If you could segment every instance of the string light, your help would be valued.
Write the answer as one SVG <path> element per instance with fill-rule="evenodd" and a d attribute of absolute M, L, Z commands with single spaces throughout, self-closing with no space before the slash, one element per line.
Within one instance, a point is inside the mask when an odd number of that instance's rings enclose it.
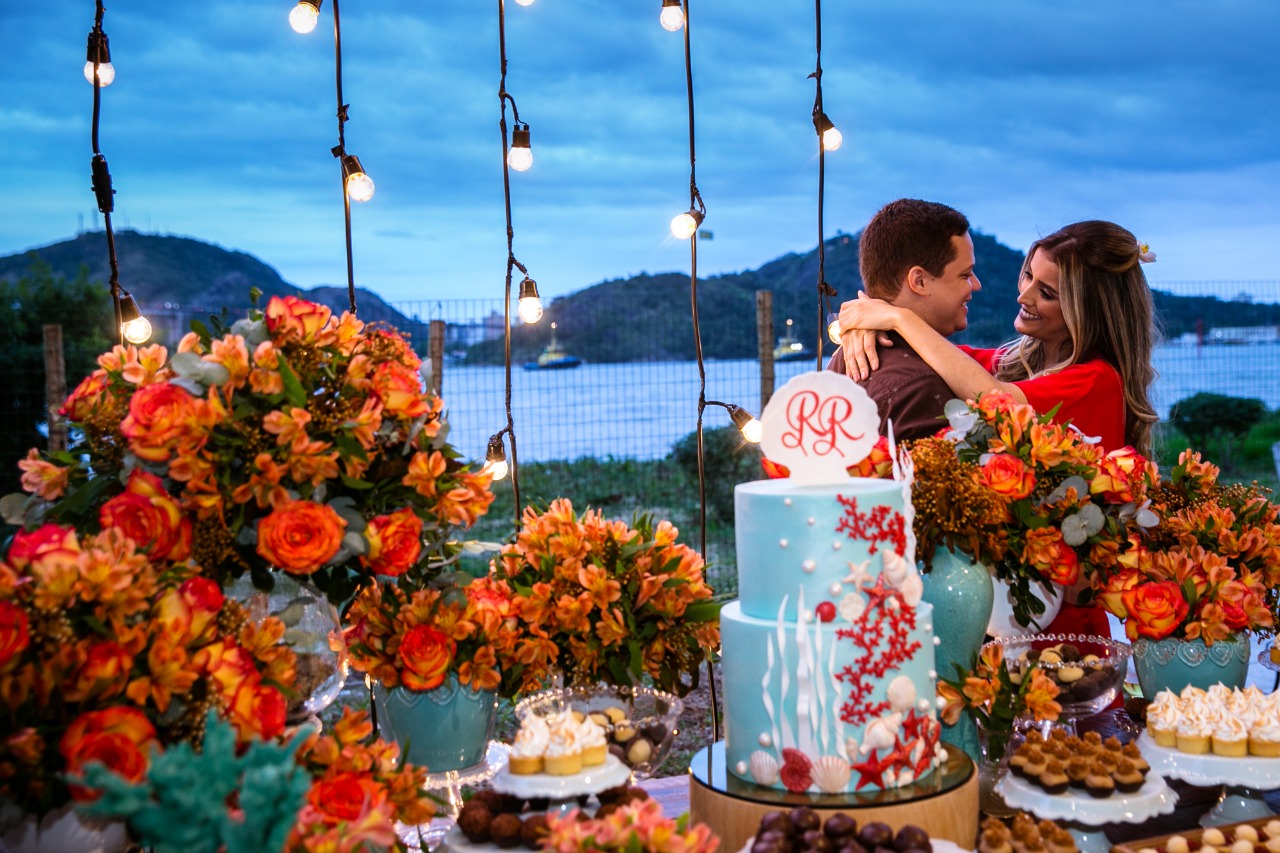
<path fill-rule="evenodd" d="M 152 333 L 152 325 L 139 309 L 133 297 L 127 291 L 121 294 L 120 305 L 121 333 L 128 342 L 135 344 L 142 344 L 150 338 Z"/>
<path fill-rule="evenodd" d="M 481 474 L 488 474 L 494 483 L 505 478 L 509 472 L 509 468 L 502 439 L 502 431 L 489 438 L 485 464 L 481 470 Z"/>
<path fill-rule="evenodd" d="M 528 324 L 536 324 L 543 315 L 543 309 L 535 281 L 526 275 L 520 285 L 517 313 L 523 323 Z"/>
<path fill-rule="evenodd" d="M 116 72 L 111 62 L 108 38 L 104 32 L 96 28 L 90 32 L 88 38 L 84 76 L 90 84 L 94 84 L 95 74 L 95 65 L 99 87 L 106 87 L 112 83 Z"/>
<path fill-rule="evenodd" d="M 842 134 L 825 113 L 817 113 L 814 119 L 815 128 L 821 136 L 823 149 L 827 151 L 835 151 L 840 148 L 843 140 Z"/>
<path fill-rule="evenodd" d="M 733 404 L 717 403 L 717 405 L 722 405 L 728 412 L 732 421 L 740 431 L 744 439 L 750 443 L 757 444 L 762 440 L 762 424 L 754 415 L 739 406 Z"/>
<path fill-rule="evenodd" d="M 532 5 L 534 2 L 534 0 L 514 0 L 518 5 L 527 7 Z"/>
<path fill-rule="evenodd" d="M 704 220 L 705 214 L 695 208 L 687 212 L 679 214 L 671 220 L 670 229 L 673 236 L 678 239 L 690 239 L 696 232 Z"/>
<path fill-rule="evenodd" d="M 837 313 L 833 312 L 827 314 L 827 332 L 829 340 L 836 345 L 841 345 L 841 332 Z"/>
<path fill-rule="evenodd" d="M 511 147 L 507 156 L 507 162 L 511 169 L 521 172 L 527 171 L 533 165 L 533 156 L 530 141 L 530 132 L 527 124 L 513 126 Z"/>
<path fill-rule="evenodd" d="M 341 159 L 346 191 L 351 199 L 358 202 L 367 202 L 373 197 L 375 190 L 374 182 L 364 171 L 358 157 L 351 155 L 342 155 Z"/>
<path fill-rule="evenodd" d="M 300 34 L 307 34 L 313 32 L 317 27 L 320 8 L 324 0 L 300 0 L 289 14 L 289 22 L 293 30 Z"/>
<path fill-rule="evenodd" d="M 685 16 L 681 4 L 681 0 L 663 0 L 659 21 L 662 27 L 667 31 L 676 32 L 682 29 L 685 23 Z"/>

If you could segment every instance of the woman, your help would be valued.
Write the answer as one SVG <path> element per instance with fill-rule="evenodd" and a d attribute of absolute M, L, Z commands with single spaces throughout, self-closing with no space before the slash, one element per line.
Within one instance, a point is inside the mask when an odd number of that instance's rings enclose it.
<path fill-rule="evenodd" d="M 1069 421 L 1108 450 L 1130 445 L 1145 456 L 1150 456 L 1152 426 L 1158 419 L 1147 394 L 1156 374 L 1150 363 L 1155 336 L 1152 296 L 1140 264 L 1154 259 L 1128 230 L 1108 221 L 1077 222 L 1033 243 L 1022 266 L 1015 329 L 1022 337 L 998 349 L 958 348 L 913 313 L 862 295 L 842 306 L 839 321 L 844 334 L 848 375 L 864 378 L 877 364 L 873 337 L 857 330 L 896 331 L 936 371 L 958 397 L 969 400 L 984 392 L 1003 391 L 1059 422 Z M 1073 592 L 1047 631 L 1110 635 L 1105 614 L 1098 608 L 1075 606 Z"/>

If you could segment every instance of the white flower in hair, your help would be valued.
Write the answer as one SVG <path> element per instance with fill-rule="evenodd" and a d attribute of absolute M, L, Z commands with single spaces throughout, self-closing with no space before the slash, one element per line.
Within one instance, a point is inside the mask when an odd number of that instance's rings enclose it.
<path fill-rule="evenodd" d="M 1139 261 L 1143 263 L 1152 263 L 1156 261 L 1156 254 L 1151 250 L 1149 245 L 1145 243 L 1141 243 L 1138 247 L 1139 251 Z"/>

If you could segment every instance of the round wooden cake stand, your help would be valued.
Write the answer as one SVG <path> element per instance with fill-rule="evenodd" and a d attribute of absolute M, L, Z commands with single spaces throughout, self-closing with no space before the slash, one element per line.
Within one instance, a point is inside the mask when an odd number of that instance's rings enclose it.
<path fill-rule="evenodd" d="M 948 750 L 948 759 L 941 767 L 918 782 L 902 788 L 871 793 L 829 794 L 797 793 L 759 786 L 742 780 L 727 771 L 723 742 L 718 742 L 697 752 L 690 765 L 690 820 L 705 823 L 720 837 L 720 850 L 740 850 L 757 829 L 760 820 L 767 812 L 805 806 L 815 809 L 824 821 L 834 813 L 847 813 L 861 825 L 879 820 L 896 829 L 905 824 L 914 824 L 925 830 L 931 837 L 947 839 L 970 851 L 978 834 L 978 776 L 973 762 L 958 749 Z"/>

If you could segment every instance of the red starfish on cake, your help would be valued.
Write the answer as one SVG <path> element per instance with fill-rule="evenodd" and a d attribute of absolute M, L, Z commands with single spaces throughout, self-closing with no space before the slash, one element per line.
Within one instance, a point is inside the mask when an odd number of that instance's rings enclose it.
<path fill-rule="evenodd" d="M 855 788 L 861 788 L 867 785 L 873 784 L 878 788 L 883 788 L 883 772 L 890 767 L 888 762 L 877 757 L 873 749 L 864 762 L 851 764 L 851 769 L 859 773 L 859 778 Z"/>

